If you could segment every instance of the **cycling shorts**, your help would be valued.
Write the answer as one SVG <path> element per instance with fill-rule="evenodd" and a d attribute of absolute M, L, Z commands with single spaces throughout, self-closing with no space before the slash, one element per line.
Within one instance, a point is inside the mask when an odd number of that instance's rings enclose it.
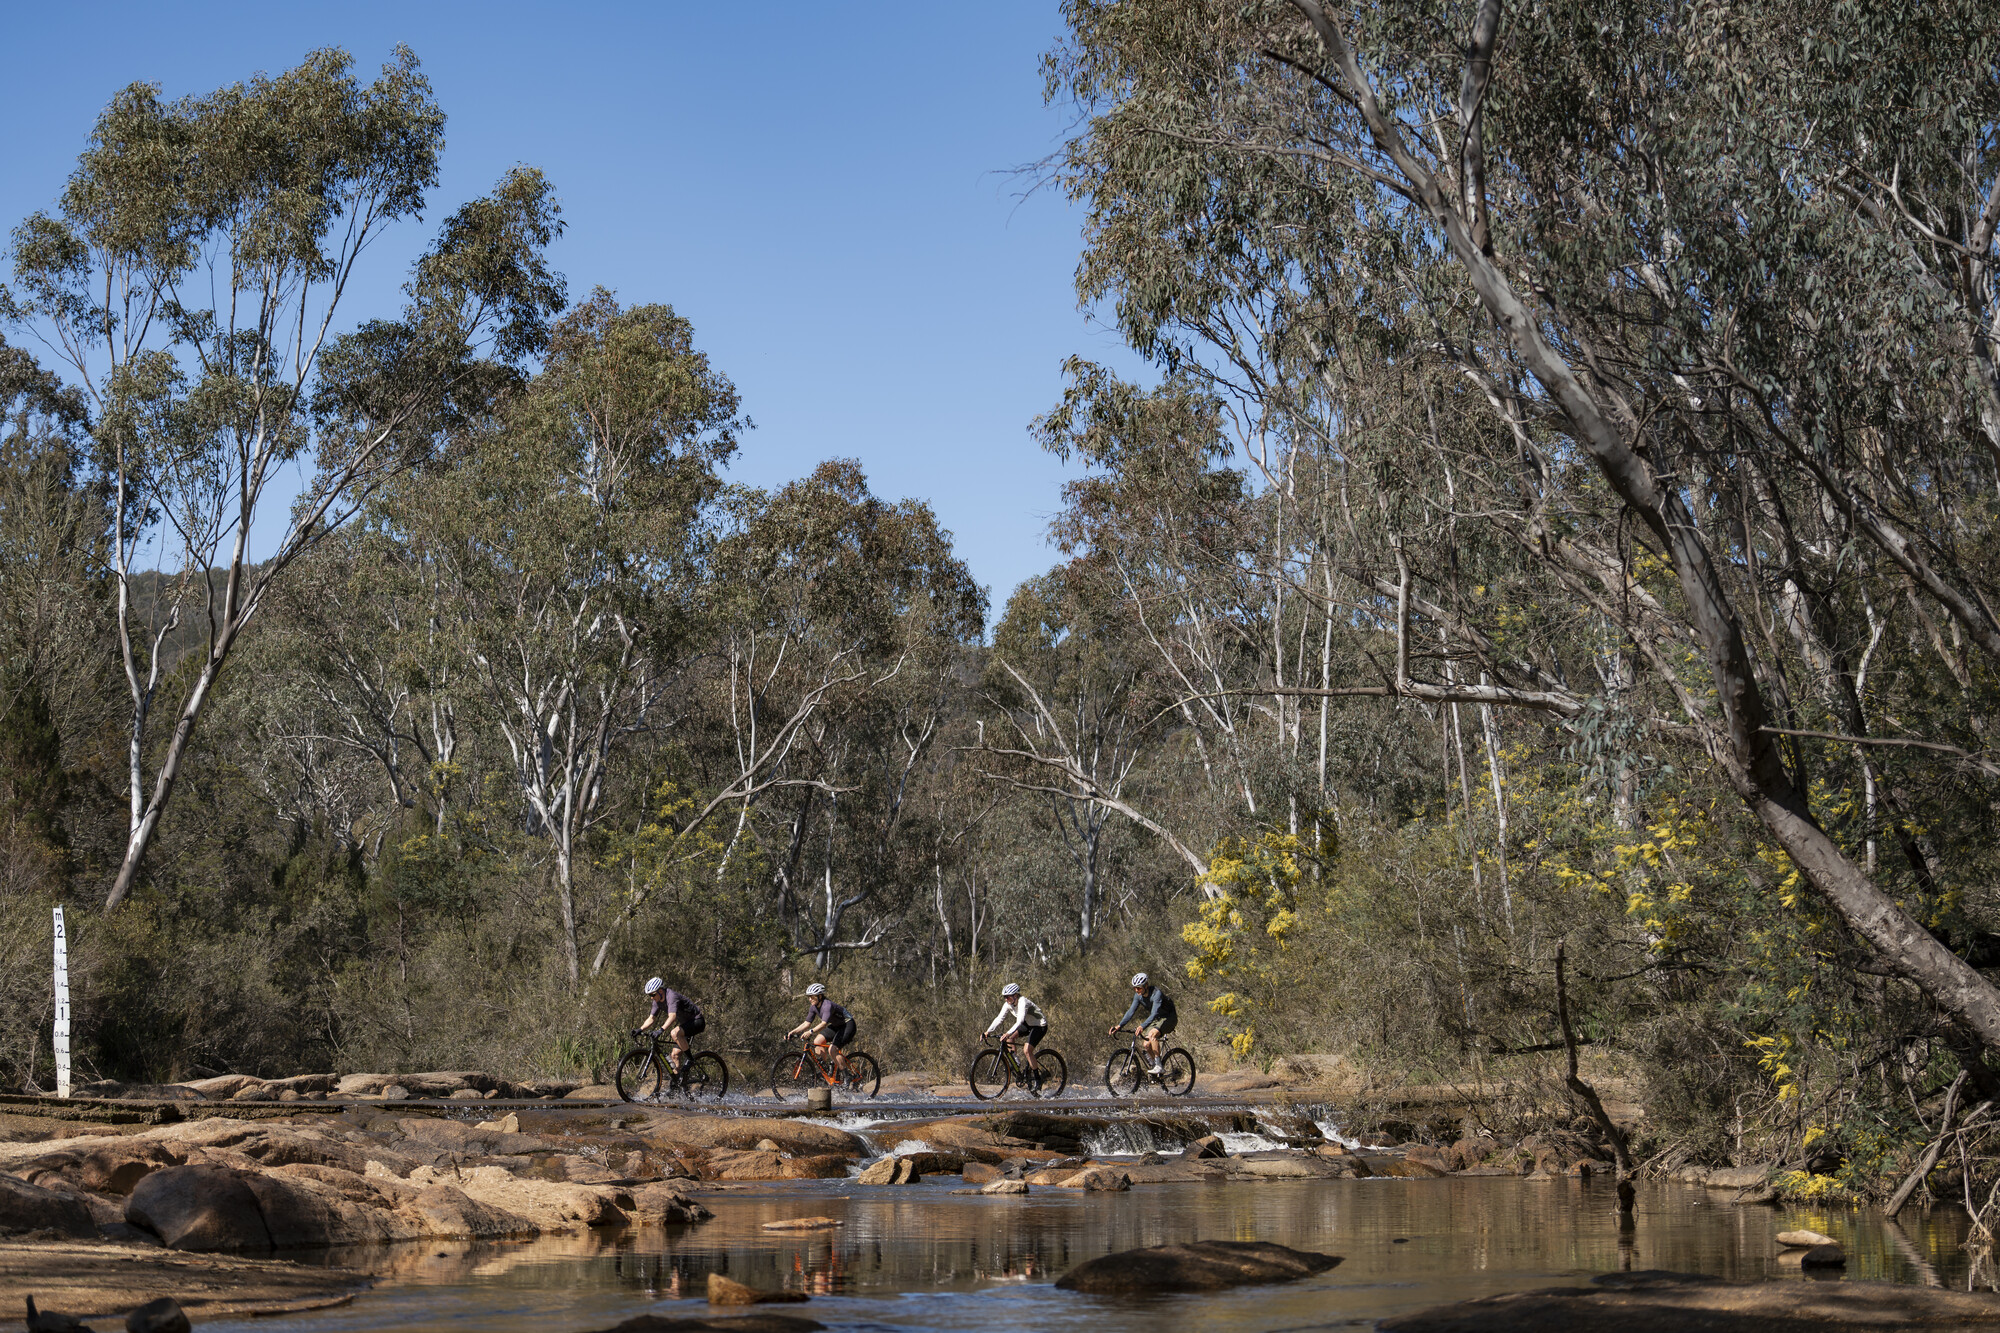
<path fill-rule="evenodd" d="M 837 1027 L 831 1025 L 823 1031 L 823 1036 L 836 1049 L 844 1049 L 854 1041 L 858 1030 L 856 1021 L 850 1016 L 845 1023 Z"/>
<path fill-rule="evenodd" d="M 1021 1029 L 1015 1034 L 1018 1041 L 1025 1045 L 1038 1046 L 1045 1040 L 1049 1027 L 1045 1024 Z"/>
<path fill-rule="evenodd" d="M 699 1013 L 677 1013 L 668 1016 L 669 1025 L 678 1024 L 681 1029 L 690 1039 L 705 1032 L 705 1016 Z"/>
<path fill-rule="evenodd" d="M 1150 1030 L 1156 1031 L 1158 1036 L 1163 1038 L 1173 1033 L 1177 1027 L 1177 1015 L 1163 1015 L 1154 1025 L 1142 1025 L 1140 1030 L 1144 1032 Z"/>

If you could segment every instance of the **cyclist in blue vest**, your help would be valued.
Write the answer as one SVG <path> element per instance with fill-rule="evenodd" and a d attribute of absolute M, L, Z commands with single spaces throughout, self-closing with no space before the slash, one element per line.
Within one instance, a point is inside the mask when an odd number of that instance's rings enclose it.
<path fill-rule="evenodd" d="M 1148 1011 L 1138 1026 L 1142 1047 L 1150 1062 L 1147 1072 L 1154 1075 L 1161 1074 L 1162 1039 L 1173 1032 L 1177 1025 L 1177 1011 L 1173 1001 L 1162 988 L 1151 983 L 1147 973 L 1139 972 L 1130 979 L 1135 996 L 1123 1017 L 1109 1031 L 1108 1035 L 1116 1035 L 1145 1007 Z"/>

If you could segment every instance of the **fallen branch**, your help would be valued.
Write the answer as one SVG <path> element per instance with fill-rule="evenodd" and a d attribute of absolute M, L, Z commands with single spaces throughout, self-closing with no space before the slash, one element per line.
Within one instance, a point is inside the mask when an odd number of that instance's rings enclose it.
<path fill-rule="evenodd" d="M 1580 1077 L 1577 1050 L 1579 1043 L 1574 1033 L 1568 1012 L 1565 974 L 1566 960 L 1566 942 L 1559 942 L 1555 964 L 1558 1016 L 1567 1055 L 1566 1086 L 1583 1101 L 1612 1145 L 1621 1181 L 1628 1181 L 1635 1171 L 1624 1136 L 1608 1115 L 1594 1087 Z"/>

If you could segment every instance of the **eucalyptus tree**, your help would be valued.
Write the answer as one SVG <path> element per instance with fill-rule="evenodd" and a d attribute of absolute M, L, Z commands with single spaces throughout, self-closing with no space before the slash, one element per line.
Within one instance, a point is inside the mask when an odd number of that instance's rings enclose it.
<path fill-rule="evenodd" d="M 964 655 L 983 635 L 987 600 L 924 503 L 879 500 L 852 460 L 834 460 L 773 493 L 743 494 L 734 530 L 718 556 L 732 600 L 726 620 L 731 694 L 727 713 L 738 758 L 770 751 L 755 729 L 793 728 L 767 782 L 742 797 L 740 828 L 754 837 L 771 877 L 776 912 L 797 951 L 830 968 L 844 952 L 873 947 L 907 909 L 919 885 L 935 873 L 922 836 L 907 827 L 924 812 L 919 790 L 942 758 L 940 741 L 950 720 L 963 706 Z"/>
<path fill-rule="evenodd" d="M 1888 6 L 1746 3 L 1712 11 L 1598 0 L 1529 7 L 1384 0 L 1341 11 L 1312 0 L 1070 0 L 1071 39 L 1049 61 L 1050 88 L 1090 111 L 1062 170 L 1092 211 L 1082 292 L 1112 299 L 1134 344 L 1255 402 L 1265 427 L 1308 438 L 1346 464 L 1372 453 L 1457 536 L 1475 525 L 1554 617 L 1579 608 L 1610 630 L 1608 656 L 1628 665 L 1592 686 L 1548 657 L 1507 672 L 1497 607 L 1460 598 L 1453 568 L 1399 561 L 1394 616 L 1398 669 L 1378 690 L 1581 716 L 1592 695 L 1697 748 L 1821 899 L 1887 965 L 1988 1046 L 2000 1045 L 2000 992 L 1897 901 L 1906 884 L 1927 912 L 1941 911 L 1983 853 L 1966 843 L 1953 867 L 1906 838 L 1907 876 L 1878 864 L 1814 805 L 1814 765 L 1859 763 L 1870 800 L 1892 800 L 1925 754 L 1985 776 L 1999 770 L 1981 753 L 2000 645 L 1991 616 L 1996 227 L 2000 227 L 2000 35 L 1985 5 L 1948 2 L 1915 21 Z M 1933 713 L 1868 705 L 1859 679 L 1884 638 L 1934 653 L 1948 706 Z M 1413 604 L 1426 592 L 1455 680 L 1424 682 L 1409 670 Z M 1893 824 L 1929 824 L 1958 797 L 1934 789 L 1931 808 L 1893 811 Z M 1380 493 L 1383 473 L 1349 466 L 1343 485 Z M 1360 569 L 1351 590 L 1381 594 L 1380 569 Z M 1900 784 L 1868 776 L 1894 763 Z"/>
<path fill-rule="evenodd" d="M 1077 947 L 1088 950 L 1098 933 L 1107 821 L 1127 803 L 1127 785 L 1146 748 L 1150 688 L 1136 620 L 1104 567 L 1109 561 L 1078 559 L 1020 585 L 995 630 L 986 676 L 986 693 L 1014 735 L 990 744 L 989 753 L 1028 761 L 995 774 L 1001 782 L 1044 798 L 1081 883 L 1075 910 Z M 1186 854 L 1178 838 L 1165 834 L 1168 843 Z"/>
<path fill-rule="evenodd" d="M 384 499 L 380 520 L 412 553 L 439 566 L 437 618 L 482 705 L 477 719 L 503 746 L 530 831 L 549 846 L 566 973 L 572 987 L 580 982 L 578 875 L 587 837 L 611 808 L 613 759 L 634 737 L 671 728 L 677 716 L 668 696 L 698 648 L 720 467 L 734 453 L 740 428 L 735 388 L 694 345 L 692 325 L 664 305 L 623 306 L 601 288 L 553 325 L 540 371 L 468 431 L 462 454 L 447 468 L 413 476 Z"/>
<path fill-rule="evenodd" d="M 111 485 L 118 633 L 129 700 L 126 851 L 105 903 L 113 909 L 129 895 L 224 664 L 284 569 L 360 509 L 378 486 L 433 448 L 458 394 L 533 353 L 562 291 L 541 255 L 557 230 L 555 201 L 538 172 L 515 169 L 491 196 L 455 211 L 413 268 L 401 317 L 342 326 L 341 313 L 377 240 L 392 225 L 417 217 L 435 181 L 445 119 L 407 48 L 363 86 L 344 52 L 324 49 L 284 73 L 169 102 L 151 84 L 126 87 L 103 112 L 54 213 L 35 213 L 13 231 L 15 290 L 4 294 L 4 310 L 58 351 L 89 401 Z M 203 638 L 170 731 L 155 748 L 151 716 L 169 664 L 162 648 L 187 617 L 199 621 Z M 309 474 L 265 559 L 253 562 L 250 543 L 294 463 Z M 169 579 L 150 622 L 135 604 L 134 585 L 149 565 Z"/>

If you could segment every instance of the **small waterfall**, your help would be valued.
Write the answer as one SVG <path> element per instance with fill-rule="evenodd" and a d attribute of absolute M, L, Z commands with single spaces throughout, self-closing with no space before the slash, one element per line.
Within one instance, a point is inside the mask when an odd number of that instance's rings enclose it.
<path fill-rule="evenodd" d="M 1152 1124 L 1136 1120 L 1115 1120 L 1102 1129 L 1081 1136 L 1083 1151 L 1090 1157 L 1116 1155 L 1141 1155 L 1148 1152 L 1179 1151 L 1185 1140 L 1164 1143 Z"/>

